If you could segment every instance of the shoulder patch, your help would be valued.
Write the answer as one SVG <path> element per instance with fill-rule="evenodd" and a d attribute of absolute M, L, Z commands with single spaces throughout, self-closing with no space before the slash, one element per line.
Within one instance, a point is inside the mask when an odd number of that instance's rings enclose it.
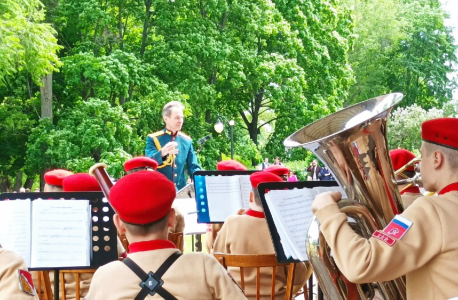
<path fill-rule="evenodd" d="M 383 232 L 384 231 L 377 230 L 372 234 L 372 238 L 373 237 L 385 243 L 389 246 L 391 247 L 396 243 L 396 239 L 393 238 Z"/>
<path fill-rule="evenodd" d="M 27 272 L 28 271 L 18 269 L 18 273 L 19 283 L 20 289 L 26 293 L 27 294 L 34 296 L 35 294 L 35 289 L 33 284 L 32 277 L 31 273 Z"/>
<path fill-rule="evenodd" d="M 180 131 L 179 130 L 178 135 L 190 140 L 191 140 L 193 139 L 189 136 Z"/>
<path fill-rule="evenodd" d="M 152 138 L 160 136 L 165 134 L 166 133 L 162 130 L 160 131 L 158 131 L 154 133 L 148 134 L 148 136 Z"/>

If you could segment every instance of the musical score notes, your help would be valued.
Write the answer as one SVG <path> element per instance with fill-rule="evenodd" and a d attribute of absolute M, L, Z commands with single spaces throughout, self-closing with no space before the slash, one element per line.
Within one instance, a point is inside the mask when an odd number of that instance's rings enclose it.
<path fill-rule="evenodd" d="M 282 247 L 286 257 L 304 261 L 308 260 L 305 243 L 306 236 L 309 224 L 313 216 L 311 206 L 314 199 L 317 194 L 327 191 L 342 191 L 341 187 L 315 187 L 310 189 L 309 188 L 286 190 L 272 190 L 265 194 L 265 198 L 270 211 L 278 233 L 280 237 Z"/>
<path fill-rule="evenodd" d="M 88 266 L 90 265 L 91 222 L 90 215 L 90 206 L 88 200 L 37 200 L 33 201 L 26 200 L 0 201 L 0 240 L 5 248 L 15 251 L 24 258 L 28 267 L 34 268 Z M 16 238 L 13 242 L 11 237 Z"/>

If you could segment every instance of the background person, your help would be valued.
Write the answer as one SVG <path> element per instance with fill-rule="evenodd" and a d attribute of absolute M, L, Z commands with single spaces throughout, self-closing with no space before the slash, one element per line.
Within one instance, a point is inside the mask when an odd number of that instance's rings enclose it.
<path fill-rule="evenodd" d="M 319 175 L 321 171 L 321 167 L 318 164 L 317 160 L 315 158 L 311 163 L 309 167 L 307 169 L 307 173 L 308 171 L 313 181 L 318 181 L 319 179 Z"/>

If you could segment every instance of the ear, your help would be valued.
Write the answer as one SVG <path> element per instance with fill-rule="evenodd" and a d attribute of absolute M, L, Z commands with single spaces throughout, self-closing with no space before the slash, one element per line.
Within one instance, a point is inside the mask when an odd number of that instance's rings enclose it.
<path fill-rule="evenodd" d="M 167 224 L 167 228 L 172 227 L 172 228 L 175 227 L 176 219 L 176 212 L 174 208 L 171 208 L 171 209 L 169 213 Z"/>
<path fill-rule="evenodd" d="M 250 191 L 250 195 L 249 200 L 250 203 L 254 203 L 254 196 L 253 191 Z"/>
<path fill-rule="evenodd" d="M 125 234 L 126 230 L 124 223 L 120 218 L 118 214 L 114 214 L 113 217 L 114 224 L 120 234 Z"/>
<path fill-rule="evenodd" d="M 445 162 L 443 153 L 442 153 L 439 151 L 434 151 L 433 156 L 433 165 L 434 169 L 437 169 L 442 167 L 444 163 Z"/>

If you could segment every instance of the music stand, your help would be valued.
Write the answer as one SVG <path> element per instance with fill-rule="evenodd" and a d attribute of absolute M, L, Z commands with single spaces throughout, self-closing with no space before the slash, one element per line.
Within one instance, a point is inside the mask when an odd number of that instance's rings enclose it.
<path fill-rule="evenodd" d="M 234 171 L 196 171 L 193 176 L 194 178 L 194 186 L 196 198 L 197 211 L 198 219 L 198 223 L 208 223 L 206 224 L 215 223 L 222 223 L 220 222 L 210 222 L 208 203 L 206 196 L 207 193 L 206 188 L 204 177 L 213 176 L 223 176 L 246 175 L 250 175 L 256 172 L 259 172 L 259 170 L 246 170 Z"/>
<path fill-rule="evenodd" d="M 59 300 L 59 270 L 84 269 L 95 269 L 103 265 L 118 259 L 117 248 L 117 231 L 112 220 L 115 212 L 104 196 L 103 192 L 60 192 L 38 193 L 32 192 L 30 193 L 4 193 L 0 194 L 0 201 L 7 200 L 21 200 L 30 199 L 33 201 L 38 199 L 61 200 L 89 200 L 91 207 L 91 218 L 92 222 L 91 239 L 91 255 L 90 266 L 72 267 L 44 268 L 30 268 L 31 271 L 54 271 L 54 300 Z M 97 236 L 97 240 L 93 238 Z"/>
<path fill-rule="evenodd" d="M 266 193 L 271 190 L 300 189 L 304 188 L 325 187 L 333 187 L 338 186 L 337 181 L 300 181 L 296 182 L 274 182 L 260 183 L 258 186 L 257 191 L 261 201 L 264 211 L 265 216 L 268 226 L 275 251 L 278 263 L 284 263 L 299 262 L 301 261 L 291 258 L 287 258 L 282 247 L 280 237 L 275 225 L 272 215 L 266 201 L 265 196 Z M 304 244 L 305 242 L 305 236 L 304 238 Z"/>

